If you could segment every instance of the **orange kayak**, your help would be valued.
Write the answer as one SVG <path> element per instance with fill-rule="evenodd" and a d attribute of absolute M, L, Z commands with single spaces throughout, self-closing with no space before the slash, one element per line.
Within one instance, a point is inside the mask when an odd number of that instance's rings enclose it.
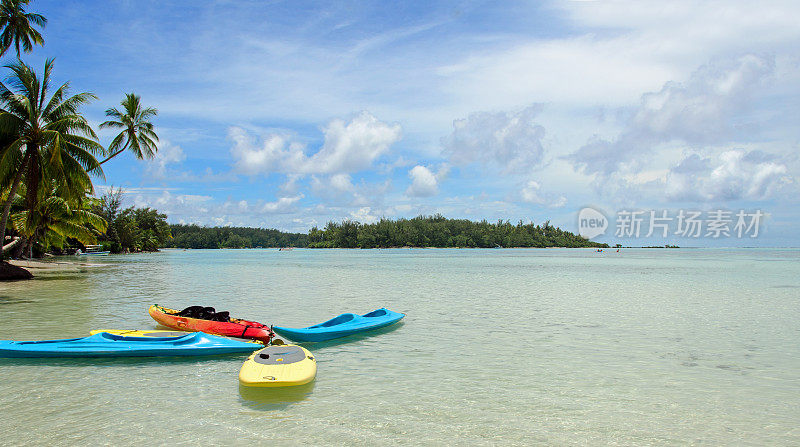
<path fill-rule="evenodd" d="M 243 338 L 257 340 L 267 344 L 274 336 L 274 334 L 269 326 L 257 322 L 233 318 L 231 318 L 227 321 L 218 321 L 180 316 L 178 314 L 180 311 L 163 307 L 158 305 L 154 305 L 149 308 L 149 315 L 160 324 L 170 328 L 186 331 L 193 331 L 239 338 Z"/>

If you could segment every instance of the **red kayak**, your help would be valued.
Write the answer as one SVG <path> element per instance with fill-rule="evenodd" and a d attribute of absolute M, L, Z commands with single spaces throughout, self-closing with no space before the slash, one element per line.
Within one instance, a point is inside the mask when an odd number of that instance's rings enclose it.
<path fill-rule="evenodd" d="M 268 344 L 275 335 L 269 326 L 257 322 L 227 317 L 227 312 L 220 312 L 224 317 L 213 320 L 179 315 L 182 311 L 166 308 L 158 305 L 154 305 L 149 308 L 149 315 L 160 324 L 167 327 L 187 331 L 194 331 L 239 338 L 253 339 Z"/>

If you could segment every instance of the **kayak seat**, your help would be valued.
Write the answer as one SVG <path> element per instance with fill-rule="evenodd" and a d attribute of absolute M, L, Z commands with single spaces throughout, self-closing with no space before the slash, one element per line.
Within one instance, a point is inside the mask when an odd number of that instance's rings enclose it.
<path fill-rule="evenodd" d="M 345 323 L 353 320 L 357 315 L 350 313 L 345 313 L 347 314 L 342 314 L 332 319 L 314 326 L 311 326 L 311 328 L 315 328 L 328 327 L 337 325 Z"/>
<path fill-rule="evenodd" d="M 363 317 L 378 317 L 387 315 L 387 309 L 383 308 L 368 313 L 363 315 Z"/>

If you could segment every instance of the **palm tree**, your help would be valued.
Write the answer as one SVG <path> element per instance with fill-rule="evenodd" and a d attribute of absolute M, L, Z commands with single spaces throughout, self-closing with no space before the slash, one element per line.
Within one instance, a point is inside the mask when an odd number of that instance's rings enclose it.
<path fill-rule="evenodd" d="M 157 151 L 156 143 L 159 139 L 153 129 L 153 124 L 148 120 L 157 115 L 158 111 L 154 108 L 142 108 L 140 97 L 132 93 L 125 94 L 125 99 L 120 103 L 123 107 L 124 113 L 115 108 L 106 109 L 106 116 L 114 118 L 101 124 L 99 128 L 114 128 L 122 130 L 112 141 L 108 148 L 109 156 L 100 163 L 101 165 L 129 148 L 138 159 L 152 159 Z"/>
<path fill-rule="evenodd" d="M 0 29 L 2 29 L 2 33 L 0 33 L 0 58 L 13 46 L 15 47 L 18 60 L 20 56 L 20 44 L 24 52 L 28 53 L 32 51 L 34 44 L 43 45 L 44 40 L 41 34 L 31 25 L 35 25 L 44 28 L 47 22 L 47 18 L 37 13 L 26 13 L 25 7 L 31 0 L 3 0 L 0 4 Z"/>
<path fill-rule="evenodd" d="M 0 152 L 0 189 L 10 188 L 3 211 L 0 227 L 0 241 L 4 241 L 10 209 L 20 183 L 25 178 L 25 207 L 30 210 L 36 207 L 43 178 L 52 178 L 69 197 L 92 191 L 91 174 L 102 176 L 103 172 L 94 155 L 104 153 L 103 147 L 97 142 L 97 136 L 79 110 L 81 106 L 96 98 L 92 93 L 79 93 L 69 97 L 69 82 L 65 83 L 55 90 L 48 100 L 53 60 L 47 59 L 41 81 L 31 67 L 20 61 L 7 66 L 12 72 L 7 82 L 11 89 L 0 83 L 0 135 L 11 135 L 14 139 Z"/>
<path fill-rule="evenodd" d="M 27 208 L 21 194 L 16 197 L 16 206 L 20 211 L 11 214 L 11 220 L 18 233 L 25 238 L 25 244 L 21 250 L 28 258 L 32 257 L 33 246 L 38 242 L 45 251 L 50 247 L 63 248 L 67 238 L 72 238 L 85 245 L 96 243 L 98 235 L 107 230 L 107 222 L 100 216 L 93 212 L 92 208 L 96 199 L 87 198 L 85 193 L 76 196 L 59 186 L 56 182 L 49 178 L 43 179 L 44 187 L 40 188 L 39 199 L 33 209 Z"/>

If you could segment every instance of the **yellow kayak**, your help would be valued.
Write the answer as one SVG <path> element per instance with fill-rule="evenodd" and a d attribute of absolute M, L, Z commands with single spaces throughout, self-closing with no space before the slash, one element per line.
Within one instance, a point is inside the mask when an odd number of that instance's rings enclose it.
<path fill-rule="evenodd" d="M 102 332 L 110 333 L 114 335 L 130 337 L 153 337 L 157 338 L 174 337 L 181 337 L 193 333 L 191 332 L 172 330 L 131 330 L 102 329 L 100 330 L 94 330 L 90 331 L 90 335 L 95 335 Z M 229 337 L 217 336 L 219 337 L 255 344 L 254 349 L 258 349 L 259 346 L 263 346 L 263 343 L 256 340 L 248 339 L 240 339 Z"/>
<path fill-rule="evenodd" d="M 255 352 L 245 361 L 240 370 L 239 375 L 240 383 L 245 386 L 260 387 L 278 387 L 302 385 L 310 382 L 315 378 L 317 366 L 313 355 L 303 347 L 295 345 L 279 345 L 277 346 L 270 346 Z"/>
<path fill-rule="evenodd" d="M 95 335 L 98 333 L 105 332 L 120 336 L 141 337 L 176 337 L 185 336 L 191 332 L 168 330 L 123 330 L 103 329 L 101 330 L 94 330 L 90 331 L 90 335 Z"/>

